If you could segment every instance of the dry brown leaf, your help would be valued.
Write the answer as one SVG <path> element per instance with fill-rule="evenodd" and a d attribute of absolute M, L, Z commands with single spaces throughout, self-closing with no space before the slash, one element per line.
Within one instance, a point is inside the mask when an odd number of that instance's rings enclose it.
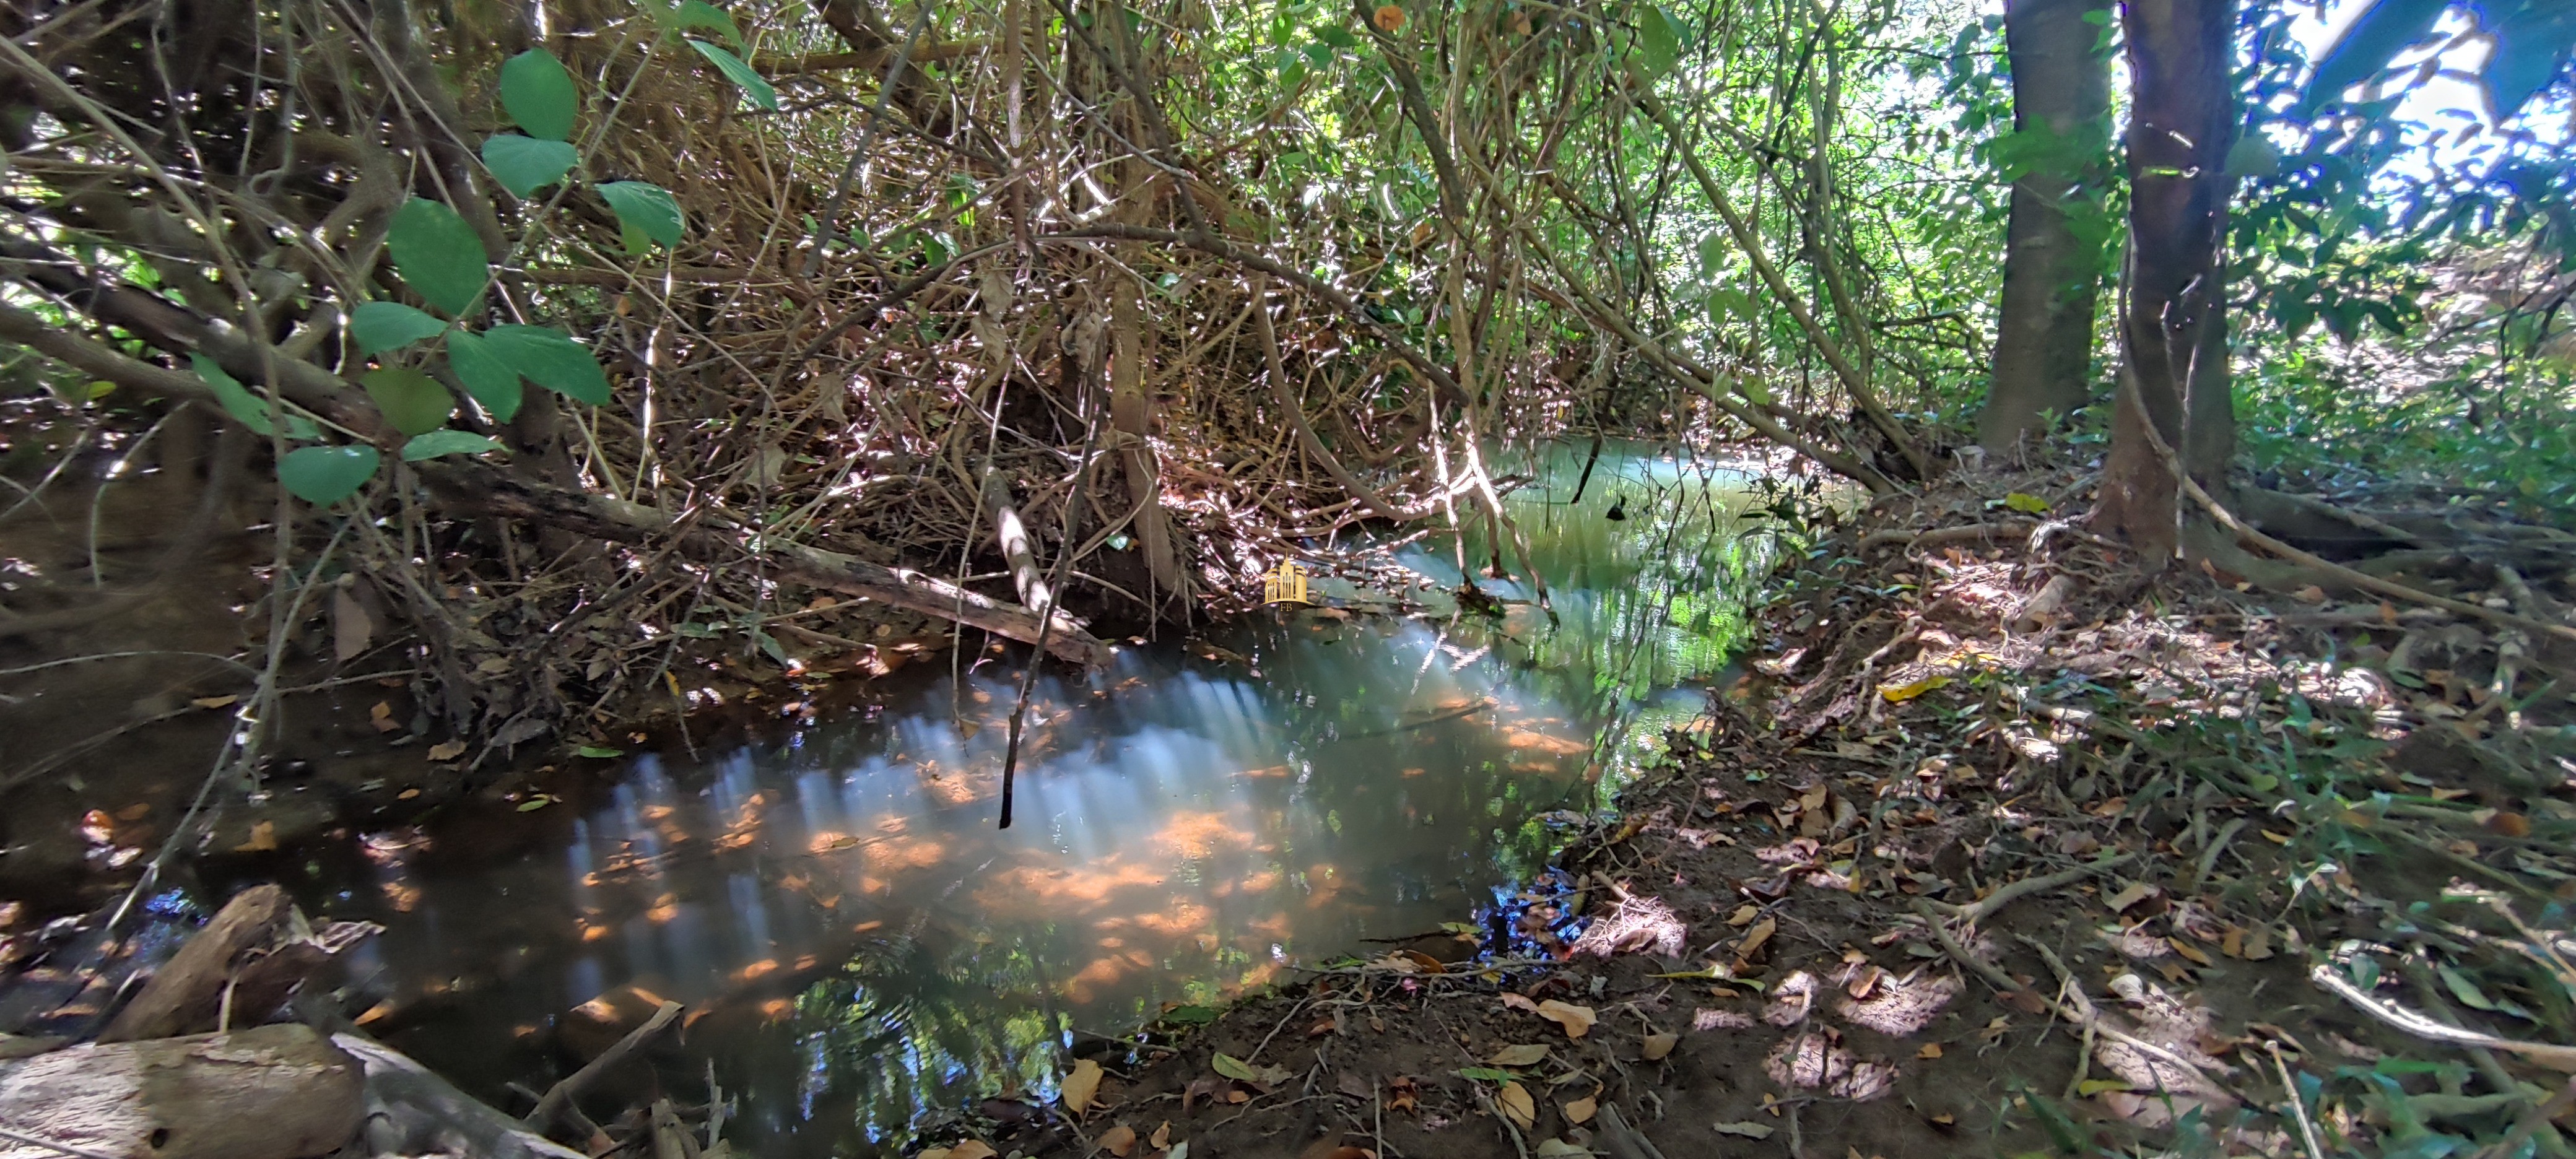
<path fill-rule="evenodd" d="M 248 840 L 235 848 L 233 852 L 266 852 L 280 849 L 276 838 L 274 823 L 269 821 L 258 821 L 253 826 Z"/>
<path fill-rule="evenodd" d="M 1103 1070 L 1095 1060 L 1083 1059 L 1077 1062 L 1073 1070 L 1064 1080 L 1062 1086 L 1063 1105 L 1067 1111 L 1079 1118 L 1093 1102 L 1103 1078 Z"/>
<path fill-rule="evenodd" d="M 1507 992 L 1500 996 L 1501 1003 L 1507 1008 L 1521 1010 L 1534 1013 L 1538 1012 L 1538 1004 L 1523 994 Z"/>
<path fill-rule="evenodd" d="M 1491 1065 L 1501 1067 L 1514 1067 L 1531 1066 L 1543 1060 L 1548 1052 L 1548 1048 L 1540 1044 L 1518 1044 L 1503 1047 L 1487 1060 Z"/>
<path fill-rule="evenodd" d="M 992 1147 L 978 1140 L 969 1139 L 959 1142 L 948 1149 L 947 1159 L 996 1159 L 997 1153 Z"/>
<path fill-rule="evenodd" d="M 347 589 L 334 589 L 330 612 L 336 661 L 344 664 L 367 652 L 374 628 L 368 613 Z"/>
<path fill-rule="evenodd" d="M 2271 931 L 2268 926 L 2257 926 L 2252 929 L 2245 940 L 2242 956 L 2248 961 L 2259 961 L 2268 959 L 2274 952 L 2270 944 Z"/>
<path fill-rule="evenodd" d="M 1728 925 L 1740 928 L 1753 922 L 1760 912 L 1758 907 L 1749 903 L 1740 906 L 1727 920 Z"/>
<path fill-rule="evenodd" d="M 468 746 L 462 740 L 453 740 L 429 747 L 426 754 L 429 760 L 441 762 L 454 760 L 463 755 Z"/>
<path fill-rule="evenodd" d="M 1943 1056 L 1942 1047 L 1937 1043 L 1927 1043 L 1918 1050 L 1916 1057 L 1920 1059 L 1937 1059 Z"/>
<path fill-rule="evenodd" d="M 1641 1050 L 1642 1057 L 1648 1061 L 1659 1061 L 1667 1057 L 1677 1045 L 1679 1037 L 1676 1033 L 1651 1033 L 1644 1038 Z"/>
<path fill-rule="evenodd" d="M 1148 1139 L 1148 1145 L 1156 1150 L 1163 1150 L 1168 1148 L 1170 1139 L 1171 1125 L 1168 1121 L 1164 1121 L 1156 1129 Z"/>
<path fill-rule="evenodd" d="M 239 695 L 223 695 L 191 699 L 190 703 L 192 707 L 210 710 L 228 707 L 238 702 Z"/>
<path fill-rule="evenodd" d="M 1568 1122 L 1579 1125 L 1589 1122 L 1597 1112 L 1598 1107 L 1596 1098 L 1589 1097 L 1562 1104 L 1561 1108 Z"/>
<path fill-rule="evenodd" d="M 389 702 L 379 701 L 370 709 L 370 722 L 377 731 L 387 733 L 399 730 L 402 726 L 393 719 L 393 713 Z"/>
<path fill-rule="evenodd" d="M 1739 960 L 1749 960 L 1769 939 L 1777 929 L 1777 919 L 1766 918 L 1750 927 L 1736 948 L 1736 955 Z"/>
<path fill-rule="evenodd" d="M 138 803 L 119 810 L 114 814 L 118 820 L 130 822 L 138 820 L 147 815 L 151 810 L 151 805 L 147 803 Z"/>
<path fill-rule="evenodd" d="M 2123 912 L 2158 893 L 2158 887 L 2145 882 L 2134 882 L 2105 900 L 2106 906 L 2116 913 Z"/>
<path fill-rule="evenodd" d="M 1729 1123 L 1721 1122 L 1713 1125 L 1713 1129 L 1719 1133 L 1758 1140 L 1767 1138 L 1774 1133 L 1774 1129 L 1758 1122 L 1745 1121 Z"/>
<path fill-rule="evenodd" d="M 1496 1101 L 1505 1117 L 1518 1127 L 1525 1130 L 1531 1128 L 1535 1122 L 1536 1104 L 1529 1091 L 1516 1081 L 1505 1081 L 1497 1092 Z"/>
<path fill-rule="evenodd" d="M 2205 952 L 2176 937 L 2167 937 L 2167 941 L 2179 954 L 2199 965 L 2208 966 L 2213 964 L 2213 959 Z"/>
<path fill-rule="evenodd" d="M 1556 1000 L 1549 1000 L 1538 1004 L 1535 1012 L 1541 1017 L 1556 1022 L 1562 1027 L 1569 1038 L 1582 1038 L 1597 1021 L 1597 1014 L 1592 1007 L 1575 1005 Z"/>
<path fill-rule="evenodd" d="M 1136 1133 L 1132 1128 L 1120 1123 L 1106 1131 L 1099 1137 L 1098 1142 L 1100 1147 L 1119 1159 L 1124 1159 L 1134 1148 L 1138 1140 Z"/>

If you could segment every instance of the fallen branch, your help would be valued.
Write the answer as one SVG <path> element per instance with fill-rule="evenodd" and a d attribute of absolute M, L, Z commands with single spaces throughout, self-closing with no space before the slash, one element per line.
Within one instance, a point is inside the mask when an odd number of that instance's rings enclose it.
<path fill-rule="evenodd" d="M 2461 1027 L 2448 1026 L 2418 1012 L 2369 994 L 2341 976 L 2331 963 L 2319 963 L 2310 969 L 2310 981 L 2397 1030 L 2429 1040 L 2510 1052 L 2561 1072 L 2576 1073 L 2576 1047 L 2522 1040 L 2508 1039 Z"/>
<path fill-rule="evenodd" d="M 1937 902 L 1929 903 L 1970 925 L 1989 917 L 2014 900 L 2030 894 L 2059 888 L 2092 877 L 2133 858 L 2135 854 L 2124 853 L 2096 860 L 2073 869 L 2040 877 L 2026 878 L 2005 884 L 1986 897 L 1964 906 L 1952 906 Z"/>
<path fill-rule="evenodd" d="M 1932 529 L 1918 533 L 1903 529 L 1882 530 L 1863 537 L 1859 546 L 1864 551 L 1879 547 L 1903 544 L 1911 551 L 1957 543 L 1989 541 L 2028 536 L 2042 525 L 2037 520 L 2009 519 L 1995 522 Z"/>
<path fill-rule="evenodd" d="M 572 1074 L 552 1085 L 522 1121 L 527 1127 L 540 1132 L 547 1130 L 577 1095 L 599 1077 L 641 1049 L 668 1028 L 683 1009 L 680 1003 L 665 1000 L 650 1018 Z"/>

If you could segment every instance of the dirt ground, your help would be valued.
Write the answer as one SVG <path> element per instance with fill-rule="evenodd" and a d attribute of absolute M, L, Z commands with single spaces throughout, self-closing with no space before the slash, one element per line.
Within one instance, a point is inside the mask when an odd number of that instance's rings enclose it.
<path fill-rule="evenodd" d="M 2439 622 L 2376 603 L 2293 598 L 2278 612 L 2222 574 L 2173 573 L 2147 585 L 2111 547 L 2068 525 L 1994 516 L 2002 506 L 2082 509 L 2078 477 L 2044 473 L 1966 476 L 1908 509 L 1875 511 L 1820 550 L 1765 617 L 1754 677 L 1718 695 L 1700 729 L 1671 737 L 1673 757 L 1559 856 L 1565 888 L 1523 895 L 1514 938 L 1440 933 L 1229 1008 L 1206 1027 L 1158 1026 L 1134 1050 L 1100 1042 L 1067 1096 L 1099 1080 L 1075 1138 L 968 1117 L 921 1153 L 956 1158 L 1069 1143 L 1077 1154 L 1327 1159 L 1605 1154 L 1625 1159 L 1718 1155 L 1885 1156 L 2163 1151 L 2281 1155 L 2405 1136 L 2410 1125 L 2386 1095 L 2436 1114 L 2501 1113 L 2505 1100 L 2461 1096 L 2461 1064 L 2390 1065 L 2427 1050 L 2309 979 L 2310 968 L 2399 929 L 2397 898 L 2460 898 L 2522 864 L 2532 826 L 2576 817 L 2562 774 L 2510 795 L 2495 776 L 2500 751 L 2525 769 L 2567 759 L 2514 746 L 2576 716 L 2550 686 L 2514 701 L 2514 729 L 2475 690 L 2497 674 L 2456 631 L 2454 665 L 2417 691 L 2380 675 Z M 2399 840 L 2393 815 L 2342 804 L 2391 789 L 2445 806 L 2437 841 Z M 2377 1069 L 2383 1099 L 2339 1097 L 2325 1084 Z M 2414 1000 L 2453 1020 L 2460 1014 L 2420 988 Z M 2565 898 L 2518 883 L 2517 903 Z"/>

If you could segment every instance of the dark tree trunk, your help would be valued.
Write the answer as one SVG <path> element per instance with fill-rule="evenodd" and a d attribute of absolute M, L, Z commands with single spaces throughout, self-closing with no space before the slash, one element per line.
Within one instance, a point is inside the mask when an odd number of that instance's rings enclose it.
<path fill-rule="evenodd" d="M 2218 495 L 2234 443 L 2220 259 L 2230 187 L 2224 168 L 2237 118 L 2231 63 L 2233 0 L 2130 0 L 2123 6 L 2134 101 L 2126 143 L 2131 192 L 2131 242 L 2125 270 L 2125 301 L 2119 320 L 2124 360 L 2110 452 L 2103 471 L 2096 522 L 2138 548 L 2151 570 L 2173 557 L 2179 530 L 2179 483 L 2147 432 L 2149 422 L 2166 447 L 2179 451 L 2191 476 Z"/>
<path fill-rule="evenodd" d="M 1992 453 L 2009 450 L 2024 437 L 2044 434 L 2043 412 L 2066 415 L 2086 404 L 2100 272 L 2101 190 L 2106 176 L 2095 159 L 2109 128 L 2109 54 L 2101 47 L 2113 0 L 2008 0 L 2005 29 L 2013 86 L 2015 131 L 2055 142 L 2029 170 L 2017 176 L 2011 197 L 1999 333 L 1988 399 L 1978 421 L 1979 443 Z"/>

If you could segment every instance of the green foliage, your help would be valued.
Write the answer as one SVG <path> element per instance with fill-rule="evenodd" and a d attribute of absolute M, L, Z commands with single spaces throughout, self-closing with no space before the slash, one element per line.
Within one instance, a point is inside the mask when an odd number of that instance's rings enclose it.
<path fill-rule="evenodd" d="M 673 8 L 666 19 L 667 26 L 676 32 L 700 29 L 711 31 L 738 53 L 744 46 L 744 38 L 731 17 L 705 0 L 685 0 Z"/>
<path fill-rule="evenodd" d="M 326 506 L 356 493 L 376 472 L 381 458 L 375 448 L 362 445 L 307 447 L 292 451 L 279 461 L 277 471 L 280 482 L 292 494 L 316 506 Z"/>
<path fill-rule="evenodd" d="M 555 56 L 544 48 L 532 48 L 505 61 L 499 76 L 500 100 L 514 122 L 532 138 L 561 143 L 569 139 L 579 108 L 578 92 L 571 74 Z"/>
<path fill-rule="evenodd" d="M 689 39 L 685 42 L 708 61 L 713 64 L 724 77 L 738 87 L 754 106 L 767 111 L 778 111 L 779 103 L 775 89 L 742 59 L 726 49 L 701 40 Z"/>
<path fill-rule="evenodd" d="M 653 184 L 637 181 L 619 181 L 600 185 L 596 188 L 623 225 L 665 247 L 676 246 L 682 235 L 685 223 L 682 211 L 669 192 Z"/>
<path fill-rule="evenodd" d="M 363 354 L 373 355 L 401 348 L 444 332 L 448 324 L 433 316 L 401 303 L 380 301 L 361 304 L 351 313 L 349 332 Z"/>
<path fill-rule="evenodd" d="M 598 405 L 608 402 L 611 394 L 605 375 L 589 350 L 561 331 L 544 327 L 521 325 L 495 326 L 483 334 L 483 346 L 498 362 L 531 381 L 582 402 Z"/>
<path fill-rule="evenodd" d="M 2576 7 L 2561 0 L 2504 0 L 2464 7 L 2497 45 L 2479 74 L 2497 115 L 2510 118 L 2563 70 L 2576 46 Z M 2303 120 L 2336 101 L 2349 89 L 2381 74 L 2399 53 L 2426 40 L 2451 4 L 2446 0 L 2372 0 L 2321 57 L 2294 110 Z"/>
<path fill-rule="evenodd" d="M 579 152 L 569 143 L 510 134 L 496 134 L 486 139 L 481 150 L 483 160 L 495 179 L 514 196 L 525 197 L 539 188 L 558 182 L 568 174 L 579 161 Z"/>
<path fill-rule="evenodd" d="M 455 409 L 454 401 L 443 386 L 426 374 L 408 368 L 388 367 L 370 371 L 361 379 L 364 389 L 386 420 L 405 435 L 416 436 L 440 428 Z"/>
<path fill-rule="evenodd" d="M 427 302 L 453 317 L 462 318 L 480 296 L 490 276 L 480 237 L 456 212 L 444 204 L 415 196 L 395 212 L 386 240 L 397 270 L 407 284 Z"/>
<path fill-rule="evenodd" d="M 506 422 L 514 418 L 524 399 L 519 374 L 482 336 L 461 330 L 450 330 L 445 338 L 450 367 L 470 395 L 498 421 Z"/>
<path fill-rule="evenodd" d="M 274 435 L 277 431 L 270 419 L 268 402 L 255 395 L 204 354 L 191 354 L 190 361 L 193 369 L 200 379 L 206 382 L 226 412 L 255 432 L 265 436 Z M 318 438 L 319 432 L 310 421 L 299 415 L 287 414 L 287 437 L 302 440 Z"/>
<path fill-rule="evenodd" d="M 449 429 L 438 429 L 410 438 L 402 449 L 401 456 L 405 461 L 419 461 L 454 454 L 478 454 L 503 448 L 501 443 L 482 435 Z"/>

